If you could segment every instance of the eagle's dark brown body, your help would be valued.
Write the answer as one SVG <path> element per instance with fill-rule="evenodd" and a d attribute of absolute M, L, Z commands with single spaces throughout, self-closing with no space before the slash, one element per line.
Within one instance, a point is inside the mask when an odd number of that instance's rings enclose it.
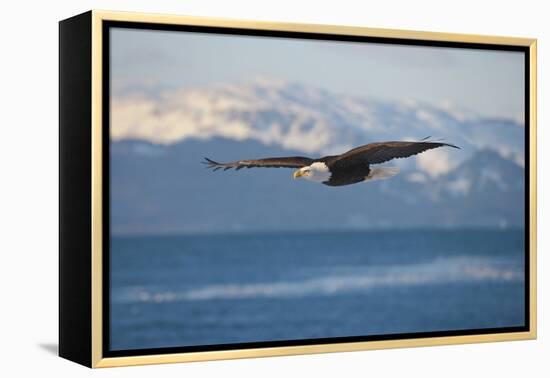
<path fill-rule="evenodd" d="M 342 186 L 349 185 L 365 181 L 371 171 L 370 165 L 359 161 L 340 161 L 332 157 L 319 159 L 317 161 L 325 163 L 329 169 L 331 173 L 330 179 L 326 181 L 322 183 L 329 186 Z"/>

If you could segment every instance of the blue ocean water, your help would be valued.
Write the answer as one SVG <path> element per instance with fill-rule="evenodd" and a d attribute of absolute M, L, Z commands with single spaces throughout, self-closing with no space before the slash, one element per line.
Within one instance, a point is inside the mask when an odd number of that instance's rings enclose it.
<path fill-rule="evenodd" d="M 111 243 L 111 331 L 110 348 L 114 350 L 338 337 L 518 326 L 524 325 L 524 230 L 393 230 L 387 231 L 251 233 L 245 234 L 139 237 L 113 237 Z"/>

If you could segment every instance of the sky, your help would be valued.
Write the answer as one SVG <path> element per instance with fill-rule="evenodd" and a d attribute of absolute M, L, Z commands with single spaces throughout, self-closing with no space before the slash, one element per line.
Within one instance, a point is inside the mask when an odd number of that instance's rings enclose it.
<path fill-rule="evenodd" d="M 450 105 L 491 117 L 522 119 L 524 110 L 524 66 L 523 53 L 467 49 L 303 40 L 283 38 L 218 35 L 198 33 L 141 30 L 113 28 L 111 38 L 111 84 L 115 95 L 144 90 L 177 89 L 223 83 L 236 83 L 258 78 L 299 82 L 347 95 L 357 95 L 385 100 L 426 102 L 438 105 Z"/>

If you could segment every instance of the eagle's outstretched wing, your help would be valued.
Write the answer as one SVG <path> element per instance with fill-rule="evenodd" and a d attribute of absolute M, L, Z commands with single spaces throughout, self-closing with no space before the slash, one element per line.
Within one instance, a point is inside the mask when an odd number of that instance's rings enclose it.
<path fill-rule="evenodd" d="M 333 164 L 341 164 L 362 162 L 368 164 L 376 164 L 383 163 L 396 158 L 404 158 L 412 156 L 430 149 L 446 146 L 454 148 L 460 148 L 454 145 L 441 142 L 435 142 L 421 141 L 417 142 L 403 141 L 388 141 L 368 144 L 353 149 L 341 155 L 331 158 Z"/>
<path fill-rule="evenodd" d="M 253 160 L 244 160 L 227 163 L 220 163 L 207 158 L 203 162 L 209 168 L 213 168 L 214 171 L 221 169 L 227 170 L 234 168 L 237 170 L 244 168 L 262 167 L 263 168 L 299 168 L 311 165 L 314 161 L 314 159 L 303 157 L 275 157 L 273 158 L 269 158 Z"/>

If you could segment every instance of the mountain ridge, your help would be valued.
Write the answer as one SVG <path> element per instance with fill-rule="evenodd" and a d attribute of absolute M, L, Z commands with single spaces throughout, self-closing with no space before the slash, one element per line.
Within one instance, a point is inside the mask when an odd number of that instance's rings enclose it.
<path fill-rule="evenodd" d="M 468 227 L 490 227 L 494 228 L 523 227 L 524 207 L 518 204 L 524 197 L 524 168 L 492 150 L 480 150 L 445 174 L 433 178 L 414 168 L 402 170 L 400 174 L 387 180 L 335 188 L 291 178 L 292 169 L 256 169 L 222 172 L 214 172 L 204 169 L 200 162 L 203 157 L 214 154 L 237 160 L 245 156 L 277 155 L 297 153 L 251 140 L 240 142 L 219 137 L 208 140 L 192 139 L 169 145 L 132 140 L 111 143 L 111 226 L 114 234 L 138 234 L 254 231 L 273 231 L 291 228 L 298 230 L 341 229 L 363 229 L 433 227 L 453 228 Z"/>

